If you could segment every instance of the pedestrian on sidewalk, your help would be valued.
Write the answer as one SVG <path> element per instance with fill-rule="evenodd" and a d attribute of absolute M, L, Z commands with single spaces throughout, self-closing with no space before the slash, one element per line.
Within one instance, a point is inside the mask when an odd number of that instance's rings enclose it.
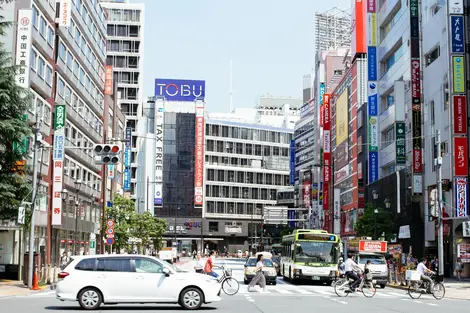
<path fill-rule="evenodd" d="M 256 269 L 255 270 L 255 275 L 251 281 L 248 287 L 248 291 L 252 291 L 251 290 L 255 285 L 259 284 L 259 285 L 262 289 L 263 292 L 266 292 L 266 279 L 263 272 L 263 266 L 264 268 L 263 259 L 263 254 L 259 254 L 257 257 Z"/>
<path fill-rule="evenodd" d="M 458 280 L 461 281 L 461 274 L 463 269 L 463 265 L 461 261 L 461 258 L 457 258 L 456 264 L 455 266 L 455 270 Z"/>

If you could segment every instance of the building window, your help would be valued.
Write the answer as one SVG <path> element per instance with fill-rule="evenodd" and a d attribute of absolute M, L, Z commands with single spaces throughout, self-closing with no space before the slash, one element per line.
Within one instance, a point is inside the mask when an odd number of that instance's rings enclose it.
<path fill-rule="evenodd" d="M 449 91 L 449 87 L 448 83 L 445 83 L 443 87 L 444 95 L 444 110 L 447 110 L 449 107 L 449 98 L 450 100 Z"/>
<path fill-rule="evenodd" d="M 50 66 L 46 66 L 46 74 L 45 81 L 48 85 L 52 87 L 52 68 Z"/>
<path fill-rule="evenodd" d="M 46 22 L 45 20 L 41 15 L 40 20 L 39 31 L 42 37 L 45 38 L 46 38 Z"/>
<path fill-rule="evenodd" d="M 435 106 L 434 101 L 431 101 L 429 107 L 430 105 L 430 112 L 431 124 L 434 125 L 435 123 Z"/>
<path fill-rule="evenodd" d="M 439 58 L 440 54 L 440 46 L 437 46 L 430 52 L 425 56 L 426 67 L 433 63 L 433 62 Z"/>
<path fill-rule="evenodd" d="M 40 56 L 38 59 L 38 70 L 37 72 L 40 77 L 44 79 L 45 75 L 44 72 L 45 62 Z"/>
<path fill-rule="evenodd" d="M 397 61 L 404 53 L 404 48 L 402 44 L 400 39 L 399 45 L 397 44 L 395 49 L 391 53 L 388 57 L 386 57 L 384 61 L 380 62 L 382 63 L 383 75 L 385 75 Z"/>
<path fill-rule="evenodd" d="M 392 127 L 383 132 L 382 135 L 382 148 L 384 148 L 388 146 L 394 142 L 394 128 Z"/>
<path fill-rule="evenodd" d="M 31 65 L 31 69 L 36 72 L 37 66 L 37 58 L 38 56 L 36 51 L 32 50 L 31 57 L 31 61 L 30 59 Z"/>
<path fill-rule="evenodd" d="M 47 37 L 47 41 L 49 46 L 52 47 L 54 46 L 54 31 L 49 25 L 48 30 Z"/>
<path fill-rule="evenodd" d="M 64 44 L 62 43 L 64 42 L 60 42 L 59 45 L 59 56 L 65 63 L 66 59 L 66 49 Z"/>

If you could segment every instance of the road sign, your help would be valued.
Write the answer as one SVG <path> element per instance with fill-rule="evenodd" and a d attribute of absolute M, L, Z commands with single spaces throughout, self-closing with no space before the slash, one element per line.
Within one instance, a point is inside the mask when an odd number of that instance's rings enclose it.
<path fill-rule="evenodd" d="M 106 243 L 107 245 L 111 245 L 114 244 L 114 238 L 107 238 Z"/>
<path fill-rule="evenodd" d="M 109 228 L 105 231 L 109 234 L 114 234 L 114 228 Z"/>
<path fill-rule="evenodd" d="M 106 238 L 114 238 L 114 234 L 108 234 L 107 233 Z"/>
<path fill-rule="evenodd" d="M 95 241 L 91 241 L 90 244 L 90 249 L 95 249 L 96 246 L 96 242 Z"/>
<path fill-rule="evenodd" d="M 108 219 L 107 222 L 107 226 L 110 228 L 114 227 L 114 220 L 110 219 Z"/>
<path fill-rule="evenodd" d="M 24 206 L 20 206 L 18 210 L 18 220 L 17 218 L 18 224 L 24 224 L 25 222 L 25 208 Z"/>

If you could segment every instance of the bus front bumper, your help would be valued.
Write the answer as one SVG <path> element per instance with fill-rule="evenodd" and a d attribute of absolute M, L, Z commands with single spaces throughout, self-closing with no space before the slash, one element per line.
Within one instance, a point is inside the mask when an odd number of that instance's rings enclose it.
<path fill-rule="evenodd" d="M 312 274 L 305 274 L 300 271 L 293 274 L 293 278 L 297 280 L 306 280 L 324 282 L 331 282 L 335 280 L 336 278 L 336 272 L 332 272 L 328 275 L 323 275 L 325 274 L 320 275 Z"/>

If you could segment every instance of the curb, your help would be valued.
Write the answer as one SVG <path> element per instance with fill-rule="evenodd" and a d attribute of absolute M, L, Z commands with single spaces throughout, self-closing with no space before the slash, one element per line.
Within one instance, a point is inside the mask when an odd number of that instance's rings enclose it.
<path fill-rule="evenodd" d="M 406 286 L 398 285 L 388 284 L 385 286 L 392 288 L 402 290 L 408 290 L 408 287 Z"/>

